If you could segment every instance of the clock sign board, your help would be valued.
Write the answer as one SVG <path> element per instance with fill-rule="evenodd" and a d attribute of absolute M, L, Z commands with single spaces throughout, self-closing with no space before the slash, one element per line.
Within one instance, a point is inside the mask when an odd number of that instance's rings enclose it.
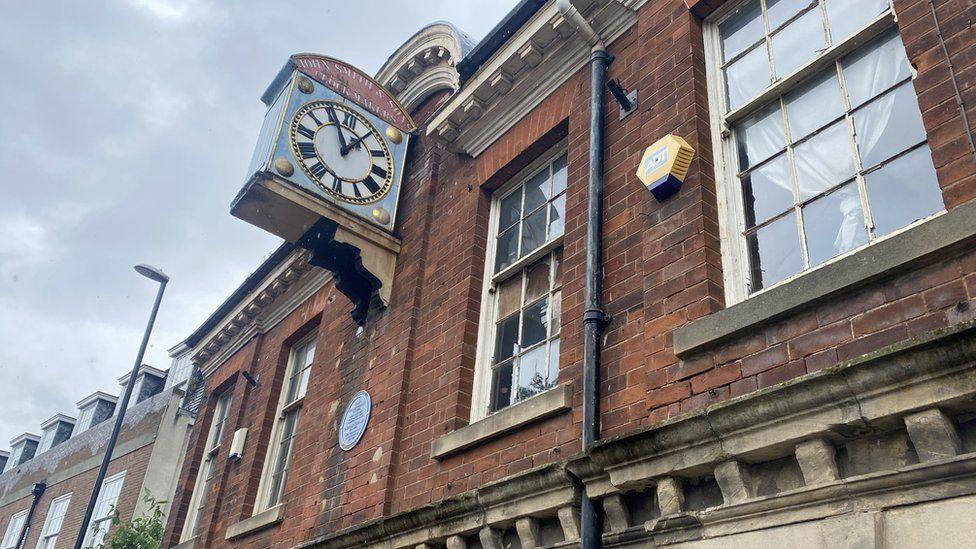
<path fill-rule="evenodd" d="M 336 284 L 356 305 L 353 316 L 361 325 L 374 295 L 384 305 L 389 303 L 393 270 L 400 243 L 393 235 L 402 178 L 411 135 L 417 128 L 413 120 L 386 89 L 357 68 L 330 57 L 314 54 L 298 54 L 291 56 L 261 98 L 268 107 L 244 186 L 231 205 L 231 214 L 311 251 L 309 262 L 334 272 Z"/>
<path fill-rule="evenodd" d="M 339 429 L 339 444 L 341 449 L 345 451 L 350 450 L 358 444 L 364 434 L 370 417 L 371 409 L 371 398 L 368 392 L 364 391 L 360 391 L 352 397 L 343 414 Z"/>

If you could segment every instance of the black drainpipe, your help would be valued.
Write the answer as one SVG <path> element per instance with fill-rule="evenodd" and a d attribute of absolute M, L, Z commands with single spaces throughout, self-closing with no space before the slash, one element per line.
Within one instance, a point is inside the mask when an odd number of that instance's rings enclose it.
<path fill-rule="evenodd" d="M 44 482 L 41 482 L 33 484 L 31 492 L 33 496 L 33 499 L 23 526 L 18 537 L 17 543 L 15 544 L 14 549 L 20 549 L 24 542 L 35 511 L 41 497 L 46 489 L 46 485 Z"/>
<path fill-rule="evenodd" d="M 602 265 L 603 178 L 604 172 L 603 152 L 604 144 L 605 109 L 603 101 L 607 67 L 612 60 L 601 37 L 569 0 L 557 0 L 556 5 L 559 12 L 576 26 L 591 49 L 590 65 L 591 72 L 587 207 L 587 232 L 583 326 L 584 332 L 583 371 L 583 408 L 582 449 L 587 452 L 600 437 L 599 385 L 601 335 L 611 317 L 602 310 L 601 296 L 603 272 Z M 585 484 L 581 488 L 581 549 L 599 549 L 602 545 L 602 524 L 594 502 L 587 496 Z"/>
<path fill-rule="evenodd" d="M 603 274 L 602 263 L 603 178 L 604 114 L 603 90 L 606 84 L 606 70 L 611 58 L 603 48 L 593 50 L 590 61 L 591 67 L 591 93 L 590 116 L 587 233 L 585 273 L 585 309 L 583 317 L 584 333 L 583 368 L 583 419 L 582 448 L 587 451 L 599 438 L 600 430 L 600 342 L 603 330 L 610 318 L 602 309 L 601 291 Z M 596 549 L 602 546 L 601 523 L 593 502 L 585 493 L 581 503 L 581 544 L 583 549 Z"/>

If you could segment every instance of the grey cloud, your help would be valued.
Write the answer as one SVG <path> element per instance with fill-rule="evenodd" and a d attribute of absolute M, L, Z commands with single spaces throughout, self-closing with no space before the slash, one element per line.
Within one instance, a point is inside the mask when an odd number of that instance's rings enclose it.
<path fill-rule="evenodd" d="M 427 22 L 446 18 L 479 38 L 514 4 L 514 0 L 486 1 L 234 2 L 198 0 L 26 1 L 0 2 L 0 101 L 5 107 L 0 123 L 0 411 L 0 448 L 20 432 L 37 430 L 40 422 L 57 412 L 74 413 L 73 403 L 95 390 L 117 391 L 117 378 L 130 368 L 155 287 L 130 269 L 133 264 L 149 261 L 173 276 L 146 361 L 162 368 L 170 366 L 166 352 L 202 321 L 279 242 L 273 236 L 229 216 L 228 204 L 241 183 L 264 111 L 258 97 L 291 52 L 306 51 L 329 53 L 374 73 L 399 44 Z"/>

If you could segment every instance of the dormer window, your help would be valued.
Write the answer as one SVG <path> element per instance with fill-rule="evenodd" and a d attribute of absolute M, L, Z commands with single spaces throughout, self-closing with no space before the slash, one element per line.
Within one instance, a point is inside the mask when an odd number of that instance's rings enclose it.
<path fill-rule="evenodd" d="M 128 405 L 129 408 L 159 393 L 165 385 L 166 372 L 147 365 L 142 365 L 139 370 Z M 128 383 L 131 372 L 119 378 L 119 382 L 123 389 Z"/>
<path fill-rule="evenodd" d="M 0 451 L 0 473 L 2 473 L 5 469 L 10 457 L 10 453 L 6 451 Z"/>
<path fill-rule="evenodd" d="M 97 392 L 77 403 L 79 414 L 78 419 L 74 428 L 74 436 L 84 432 L 105 420 L 113 416 L 118 397 L 102 392 Z"/>
<path fill-rule="evenodd" d="M 40 439 L 38 436 L 30 433 L 24 433 L 11 441 L 11 454 L 5 466 L 4 472 L 12 470 L 33 458 L 36 452 Z"/>
<path fill-rule="evenodd" d="M 62 414 L 58 414 L 41 424 L 42 432 L 41 439 L 36 452 L 39 454 L 57 446 L 71 437 L 75 423 L 75 419 Z"/>

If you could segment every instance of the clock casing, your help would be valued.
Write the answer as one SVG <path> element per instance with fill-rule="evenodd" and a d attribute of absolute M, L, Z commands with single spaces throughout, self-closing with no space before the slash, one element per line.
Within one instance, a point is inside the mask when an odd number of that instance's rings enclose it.
<path fill-rule="evenodd" d="M 293 54 L 261 98 L 268 108 L 248 170 L 247 180 L 231 205 L 231 214 L 310 251 L 309 263 L 332 271 L 336 288 L 349 297 L 355 306 L 351 316 L 362 325 L 375 296 L 383 306 L 390 303 L 393 273 L 401 241 L 393 234 L 408 146 L 416 125 L 391 94 L 363 72 L 339 60 L 316 54 Z"/>

